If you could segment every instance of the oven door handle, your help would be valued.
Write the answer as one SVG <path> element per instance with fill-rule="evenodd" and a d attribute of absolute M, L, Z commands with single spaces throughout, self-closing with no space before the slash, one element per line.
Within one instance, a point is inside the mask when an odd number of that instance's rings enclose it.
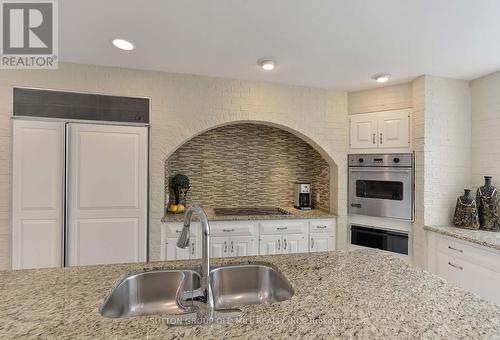
<path fill-rule="evenodd" d="M 357 168 L 359 169 L 350 169 L 350 172 L 356 172 L 360 173 L 367 172 L 376 172 L 395 173 L 410 173 L 411 171 L 411 169 L 361 169 Z"/>

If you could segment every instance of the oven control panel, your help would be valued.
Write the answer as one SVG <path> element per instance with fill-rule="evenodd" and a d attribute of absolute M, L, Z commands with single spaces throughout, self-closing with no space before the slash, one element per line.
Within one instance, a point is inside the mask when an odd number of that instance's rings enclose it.
<path fill-rule="evenodd" d="M 352 154 L 348 155 L 348 165 L 351 167 L 355 166 L 358 167 L 375 167 L 379 166 L 386 167 L 412 167 L 413 163 L 413 154 L 409 153 L 403 154 Z"/>

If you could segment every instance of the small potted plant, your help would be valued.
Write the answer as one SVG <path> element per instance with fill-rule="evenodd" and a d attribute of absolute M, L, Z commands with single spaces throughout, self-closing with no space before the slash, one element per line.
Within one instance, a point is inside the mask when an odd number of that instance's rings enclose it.
<path fill-rule="evenodd" d="M 183 213 L 186 209 L 186 201 L 187 193 L 190 187 L 189 184 L 190 184 L 189 179 L 186 175 L 182 174 L 177 174 L 172 177 L 170 182 L 170 186 L 175 196 L 175 204 L 173 204 L 168 207 L 168 211 L 174 213 Z"/>

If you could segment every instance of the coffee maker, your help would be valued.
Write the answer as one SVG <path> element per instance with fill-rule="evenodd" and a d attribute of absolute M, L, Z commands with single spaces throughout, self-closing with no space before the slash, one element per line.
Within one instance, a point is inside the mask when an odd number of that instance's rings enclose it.
<path fill-rule="evenodd" d="M 295 185 L 294 196 L 294 207 L 298 209 L 304 210 L 308 210 L 312 209 L 311 190 L 311 184 L 309 183 L 296 183 Z"/>

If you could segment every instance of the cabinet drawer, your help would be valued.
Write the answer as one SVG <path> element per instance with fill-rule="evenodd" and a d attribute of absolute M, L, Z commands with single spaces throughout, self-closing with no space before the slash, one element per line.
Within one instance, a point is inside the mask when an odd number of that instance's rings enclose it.
<path fill-rule="evenodd" d="M 183 223 L 167 223 L 166 226 L 166 236 L 169 237 L 177 237 L 181 234 L 183 227 Z M 195 222 L 191 223 L 191 229 L 190 227 L 191 236 L 195 236 L 199 234 L 201 230 L 201 224 L 198 222 Z"/>
<path fill-rule="evenodd" d="M 334 220 L 314 220 L 309 222 L 309 231 L 312 233 L 323 233 L 325 232 L 332 233 L 334 228 L 335 222 Z"/>
<path fill-rule="evenodd" d="M 236 236 L 258 236 L 256 223 L 245 221 L 218 221 L 210 223 L 211 229 L 211 234 L 214 236 L 229 236 L 227 237 Z"/>
<path fill-rule="evenodd" d="M 499 305 L 500 305 L 500 291 L 498 288 L 500 285 L 500 273 L 494 271 L 476 264 L 469 262 L 462 258 L 454 256 L 438 251 L 436 254 L 436 263 L 437 275 L 466 289 L 471 291 L 488 300 Z"/>
<path fill-rule="evenodd" d="M 287 221 L 275 221 L 271 222 L 264 222 L 260 223 L 260 234 L 300 234 L 306 232 L 307 228 L 306 226 L 306 222 L 302 221 L 293 221 L 295 222 Z"/>
<path fill-rule="evenodd" d="M 450 256 L 470 262 L 500 273 L 500 254 L 476 246 L 459 240 L 446 237 L 438 235 L 440 236 L 436 236 L 436 247 L 437 251 Z"/>

